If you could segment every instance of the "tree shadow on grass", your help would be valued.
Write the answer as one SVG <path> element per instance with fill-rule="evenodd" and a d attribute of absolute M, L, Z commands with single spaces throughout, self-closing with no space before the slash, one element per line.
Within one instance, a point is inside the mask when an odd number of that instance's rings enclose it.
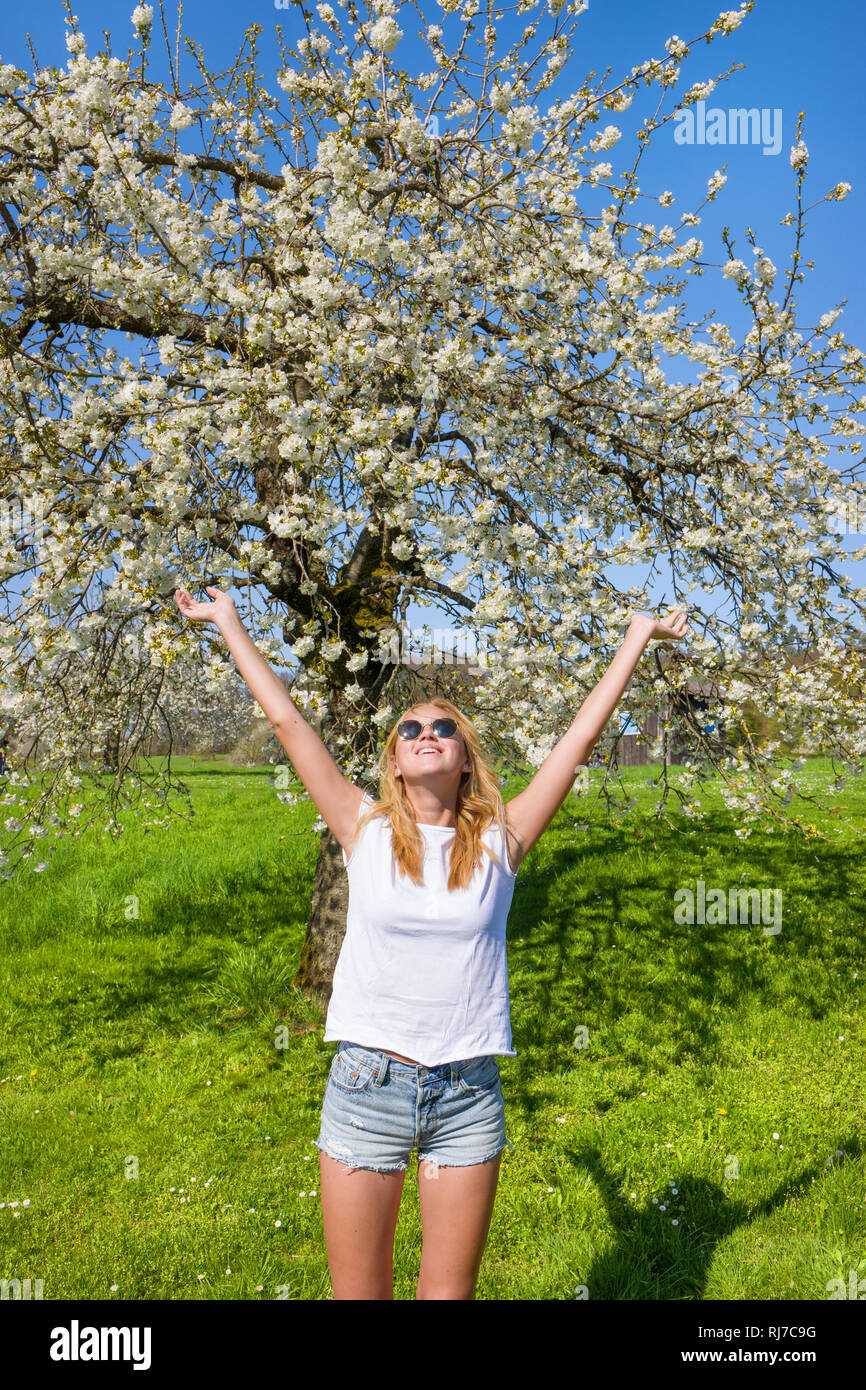
<path fill-rule="evenodd" d="M 602 1028 L 620 1031 L 615 1060 L 640 1072 L 669 1069 L 683 1064 L 711 1066 L 727 1060 L 722 1037 L 728 1020 L 751 1000 L 777 1010 L 780 1003 L 778 976 L 796 962 L 795 987 L 783 999 L 790 1012 L 821 1020 L 838 1002 L 838 991 L 862 964 L 866 896 L 862 857 L 857 847 L 733 840 L 729 823 L 719 816 L 697 835 L 670 836 L 654 854 L 642 879 L 622 869 L 616 852 L 636 849 L 632 837 L 608 829 L 586 838 L 580 849 L 560 847 L 547 868 L 526 865 L 517 880 L 508 931 L 515 1058 L 508 1060 L 508 1080 L 529 1112 L 548 1104 L 538 1087 L 539 1054 L 553 1071 L 575 1065 L 575 1027 L 587 1025 L 591 1039 Z M 704 876 L 710 889 L 781 887 L 783 908 L 780 932 L 766 933 L 761 922 L 675 923 L 675 892 Z M 730 856 L 701 870 L 701 847 L 711 836 L 718 854 L 731 839 Z M 828 884 L 838 928 L 832 938 L 827 931 Z M 625 1016 L 629 1027 L 617 1029 Z"/>
<path fill-rule="evenodd" d="M 85 1026 L 96 1015 L 105 1034 L 94 1033 L 90 1056 L 96 1065 L 142 1055 L 147 1049 L 147 1038 L 156 1032 L 179 1033 L 202 1026 L 208 1016 L 214 1032 L 250 1020 L 250 1010 L 214 1001 L 208 993 L 218 977 L 223 962 L 236 946 L 259 948 L 265 953 L 277 949 L 295 971 L 305 928 L 302 893 L 286 898 L 284 884 L 263 880 L 259 869 L 223 874 L 221 887 L 209 898 L 206 884 L 200 891 L 176 892 L 153 904 L 146 918 L 125 920 L 115 917 L 98 925 L 99 942 L 117 948 L 111 969 L 120 979 L 99 982 L 86 975 L 77 985 L 74 995 L 32 1003 L 37 1027 L 39 1010 L 65 1009 Z M 297 1002 L 287 989 L 284 997 L 273 997 L 273 1026 L 297 1010 Z M 173 938 L 178 944 L 168 960 L 160 943 Z"/>
<path fill-rule="evenodd" d="M 590 1300 L 699 1300 L 705 1297 L 709 1274 L 717 1247 L 741 1227 L 772 1214 L 790 1198 L 803 1195 L 810 1183 L 828 1170 L 818 1164 L 804 1167 L 795 1175 L 779 1183 L 770 1196 L 750 1204 L 733 1195 L 733 1181 L 726 1190 L 704 1179 L 687 1175 L 674 1179 L 675 1197 L 670 1186 L 657 1192 L 658 1204 L 649 1203 L 639 1208 L 619 1195 L 625 1183 L 606 1167 L 597 1148 L 564 1151 L 573 1167 L 589 1173 L 594 1180 L 615 1233 L 614 1243 L 594 1260 L 582 1281 Z M 852 1136 L 842 1145 L 846 1164 L 861 1157 L 864 1150 L 861 1141 Z M 793 1289 L 793 1297 L 818 1296 L 812 1290 Z M 834 1277 L 836 1270 L 829 1270 L 828 1278 Z"/>

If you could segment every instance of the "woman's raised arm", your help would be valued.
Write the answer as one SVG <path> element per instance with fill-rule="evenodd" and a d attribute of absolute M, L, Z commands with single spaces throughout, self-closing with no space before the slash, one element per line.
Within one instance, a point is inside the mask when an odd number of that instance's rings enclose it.
<path fill-rule="evenodd" d="M 344 776 L 322 739 L 294 704 L 285 686 L 258 650 L 245 628 L 230 596 L 215 587 L 207 587 L 206 592 L 214 596 L 212 603 L 198 602 L 185 590 L 176 591 L 175 600 L 180 612 L 192 622 L 213 622 L 218 628 L 252 694 L 271 723 L 296 772 L 335 838 L 346 849 L 351 841 L 364 793 Z"/>
<path fill-rule="evenodd" d="M 528 786 L 505 804 L 506 825 L 520 847 L 513 857 L 519 863 L 534 846 L 555 815 L 573 784 L 578 767 L 585 764 L 618 703 L 649 641 L 680 641 L 687 633 L 685 608 L 677 607 L 670 611 L 664 623 L 641 613 L 632 617 L 626 636 L 607 670 L 584 701 L 570 726 L 537 771 Z"/>

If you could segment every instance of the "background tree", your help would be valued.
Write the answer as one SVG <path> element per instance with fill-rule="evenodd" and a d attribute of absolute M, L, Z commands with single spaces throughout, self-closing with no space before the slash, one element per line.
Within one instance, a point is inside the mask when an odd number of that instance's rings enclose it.
<path fill-rule="evenodd" d="M 713 315 L 693 321 L 686 310 L 689 281 L 712 266 L 698 237 L 699 207 L 671 226 L 641 220 L 647 204 L 668 207 L 673 195 L 641 193 L 636 170 L 654 132 L 713 90 L 722 73 L 675 98 L 680 64 L 696 44 L 735 32 L 751 2 L 619 78 L 572 80 L 569 59 L 582 5 L 520 6 L 532 19 L 506 52 L 492 20 L 478 33 L 474 2 L 443 6 L 461 17 L 464 32 L 450 50 L 416 7 L 379 1 L 365 10 L 319 5 L 319 25 L 283 56 L 276 97 L 258 75 L 256 25 L 229 71 L 209 73 L 201 49 L 185 43 L 199 79 L 183 89 L 171 54 L 168 86 L 148 76 L 153 9 L 136 7 L 137 55 L 92 54 L 70 15 L 68 70 L 0 68 L 1 404 L 9 448 L 1 469 L 3 499 L 34 492 L 44 507 L 44 534 L 29 548 L 4 535 L 0 551 L 7 614 L 1 643 L 3 716 L 21 720 L 49 699 L 66 700 L 71 717 L 53 733 L 44 784 L 7 790 L 6 873 L 32 854 L 31 823 L 63 835 L 88 730 L 120 730 L 125 749 L 154 718 L 156 673 L 178 657 L 221 660 L 214 635 L 183 631 L 171 598 L 175 588 L 240 587 L 243 614 L 266 657 L 283 666 L 288 642 L 304 675 L 302 702 L 350 778 L 368 784 L 382 736 L 399 712 L 394 665 L 381 657 L 409 598 L 430 603 L 486 645 L 490 664 L 475 721 L 493 753 L 537 767 L 609 661 L 629 612 L 649 605 L 644 588 L 617 589 L 611 564 L 667 563 L 678 602 L 700 586 L 729 603 L 704 614 L 692 604 L 690 650 L 638 668 L 631 697 L 636 703 L 693 679 L 719 682 L 729 723 L 756 694 L 796 740 L 821 727 L 826 746 L 853 768 L 866 749 L 862 682 L 839 692 L 833 673 L 862 665 L 863 594 L 836 568 L 845 553 L 825 521 L 838 508 L 844 478 L 827 456 L 859 432 L 864 355 L 833 330 L 834 311 L 812 329 L 797 323 L 808 151 L 797 128 L 792 268 L 782 276 L 747 231 L 754 263 L 740 260 L 727 228 L 717 279 L 750 319 L 741 341 Z M 745 833 L 762 816 L 781 817 L 797 780 L 772 743 L 718 753 L 690 729 L 694 755 L 676 786 L 686 814 L 699 815 L 694 789 L 713 767 Z M 323 832 L 303 978 L 323 985 L 344 921 L 345 881 L 337 844 Z M 621 136 L 613 116 L 646 90 L 656 109 L 641 125 L 633 166 L 617 177 L 605 157 Z M 395 66 L 403 25 L 419 18 L 431 66 L 415 76 Z M 766 660 L 792 641 L 818 652 L 807 669 Z M 148 666 L 124 666 L 122 633 L 137 624 Z M 141 772 L 119 747 L 109 800 Z M 97 655 L 103 679 L 81 679 L 73 654 Z M 117 349 L 118 331 L 138 342 L 137 361 Z M 865 489 L 853 473 L 844 479 L 845 498 Z M 569 95 L 541 103 L 559 77 Z M 726 181 L 718 172 L 706 190 L 711 202 Z M 681 380 L 663 357 L 687 364 Z M 844 198 L 843 183 L 816 201 Z M 156 801 L 168 806 L 169 772 Z"/>
<path fill-rule="evenodd" d="M 173 751 L 212 756 L 230 751 L 250 729 L 257 707 L 245 682 L 234 667 L 216 678 L 199 662 L 184 658 L 171 663 L 167 670 L 159 704 L 162 734 L 158 728 L 148 750 L 151 755 L 169 754 Z"/>

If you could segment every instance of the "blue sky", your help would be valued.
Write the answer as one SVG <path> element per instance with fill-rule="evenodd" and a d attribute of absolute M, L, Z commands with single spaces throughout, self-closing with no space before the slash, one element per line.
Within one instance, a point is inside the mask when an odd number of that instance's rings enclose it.
<path fill-rule="evenodd" d="M 649 201 L 635 212 L 643 220 L 676 225 L 678 212 L 698 207 L 713 171 L 727 165 L 728 182 L 716 200 L 702 210 L 700 227 L 682 231 L 704 240 L 704 259 L 718 263 L 727 257 L 718 232 L 727 224 L 735 238 L 737 255 L 752 264 L 745 231 L 749 226 L 780 272 L 789 267 L 794 231 L 778 224 L 796 205 L 796 177 L 788 162 L 800 110 L 806 111 L 803 136 L 810 155 L 804 202 L 814 202 L 841 180 L 853 185 L 845 202 L 820 203 L 807 216 L 804 258 L 815 262 L 798 291 L 798 323 L 812 325 L 823 312 L 848 300 L 837 326 L 855 344 L 866 349 L 866 279 L 863 275 L 866 93 L 863 76 L 866 53 L 866 16 L 857 0 L 830 0 L 821 6 L 801 0 L 760 0 L 735 33 L 698 47 L 683 65 L 679 93 L 694 82 L 714 78 L 734 61 L 745 66 L 715 88 L 706 107 L 755 107 L 780 114 L 781 152 L 765 155 L 762 144 L 676 144 L 672 123 L 656 134 L 641 162 L 638 183 L 648 194 L 671 190 L 676 202 L 665 212 Z M 665 58 L 664 41 L 674 33 L 687 42 L 709 27 L 722 8 L 736 8 L 737 0 L 714 4 L 701 0 L 592 0 L 579 25 L 574 56 L 557 80 L 554 97 L 576 88 L 593 68 L 600 76 L 609 65 L 621 78 L 645 58 Z M 264 27 L 258 41 L 264 83 L 277 92 L 277 23 L 291 46 L 306 31 L 296 5 L 284 10 L 260 0 L 240 5 L 222 0 L 184 0 L 182 30 L 202 46 L 210 70 L 231 64 L 251 23 Z M 7 6 L 0 20 L 0 59 L 29 69 L 28 31 L 41 64 L 67 65 L 65 10 L 60 0 L 40 0 L 36 6 Z M 74 0 L 72 6 L 91 52 L 102 46 L 104 28 L 109 30 L 117 57 L 136 45 L 130 20 L 135 0 Z M 733 286 L 712 269 L 693 288 L 688 302 L 696 314 L 718 305 L 718 316 L 736 332 L 742 325 Z M 629 112 L 602 118 L 623 128 L 623 140 L 605 156 L 617 172 L 631 166 L 637 146 L 632 134 L 641 117 L 656 107 L 659 87 L 639 92 Z M 400 66 L 419 72 L 426 49 L 415 40 L 419 20 L 413 7 L 403 4 L 397 19 L 405 35 L 394 56 Z M 460 22 L 427 0 L 420 5 L 427 22 L 442 24 L 446 44 Z M 165 72 L 165 51 L 156 3 L 153 46 L 155 71 Z M 523 29 L 527 19 L 510 14 L 498 25 L 504 46 Z M 411 626 L 438 621 L 413 605 L 407 614 Z M 181 54 L 181 86 L 197 77 L 191 59 Z M 167 0 L 166 13 L 173 48 L 177 0 Z M 853 581 L 866 583 L 866 563 L 846 567 Z M 863 536 L 850 536 L 847 549 L 863 544 Z M 620 573 L 610 571 L 615 582 L 634 582 Z M 652 595 L 660 601 L 664 583 Z M 550 18 L 540 31 L 550 33 Z"/>

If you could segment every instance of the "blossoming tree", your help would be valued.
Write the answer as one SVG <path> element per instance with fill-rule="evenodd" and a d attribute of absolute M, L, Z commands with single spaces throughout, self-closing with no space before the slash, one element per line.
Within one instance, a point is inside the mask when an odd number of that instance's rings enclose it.
<path fill-rule="evenodd" d="M 27 502 L 34 525 L 0 532 L 2 715 L 19 722 L 50 703 L 59 708 L 36 780 L 21 770 L 6 788 L 2 870 L 44 866 L 52 843 L 81 824 L 81 752 L 95 727 L 122 747 L 107 802 L 113 830 L 143 772 L 129 755 L 152 725 L 161 683 L 177 658 L 204 660 L 217 683 L 233 669 L 215 634 L 183 625 L 172 599 L 175 588 L 235 587 L 262 653 L 284 666 L 288 644 L 304 670 L 303 705 L 351 779 L 368 779 L 382 734 L 394 720 L 395 667 L 383 653 L 411 599 L 432 604 L 487 650 L 484 698 L 472 712 L 488 744 L 538 766 L 610 659 L 629 612 L 648 605 L 646 589 L 615 585 L 610 566 L 665 562 L 678 602 L 699 587 L 717 599 L 711 612 L 691 606 L 689 649 L 639 667 L 626 701 L 635 718 L 690 680 L 714 682 L 730 737 L 722 754 L 683 716 L 693 754 L 674 785 L 682 814 L 700 817 L 700 780 L 711 770 L 745 835 L 757 820 L 786 821 L 798 764 L 752 738 L 741 715 L 750 700 L 781 719 L 790 740 L 815 736 L 850 769 L 865 752 L 861 591 L 842 573 L 843 541 L 830 519 L 863 483 L 836 465 L 861 427 L 864 355 L 833 328 L 837 310 L 812 327 L 798 322 L 808 157 L 800 122 L 793 151 L 792 269 L 781 275 L 750 232 L 744 256 L 726 228 L 715 266 L 699 237 L 700 207 L 657 226 L 652 206 L 671 207 L 673 193 L 640 191 L 637 166 L 654 133 L 712 90 L 725 73 L 678 94 L 682 59 L 738 29 L 750 2 L 618 78 L 572 80 L 572 37 L 584 4 L 521 2 L 528 28 L 506 51 L 490 11 L 480 34 L 476 0 L 443 0 L 462 28 L 449 46 L 413 5 L 377 0 L 366 11 L 318 4 L 318 25 L 282 54 L 276 95 L 261 85 L 254 24 L 233 67 L 213 75 L 190 44 L 199 79 L 184 90 L 169 46 L 170 83 L 150 78 L 153 8 L 135 8 L 136 54 L 93 53 L 70 15 L 67 69 L 0 67 L 0 391 L 7 444 L 0 469 L 4 504 Z M 326 979 L 345 898 L 339 847 L 323 829 L 303 981 Z M 709 270 L 749 325 L 740 337 L 716 315 L 688 317 L 689 281 Z M 641 124 L 633 167 L 617 176 L 607 156 L 622 135 L 613 117 L 645 92 L 663 99 Z M 430 64 L 415 76 L 396 66 L 407 23 L 419 19 Z M 146 785 L 139 803 L 153 825 L 170 814 L 171 770 Z M 787 660 L 792 646 L 813 653 L 808 664 Z M 711 178 L 705 200 L 715 200 L 726 178 Z M 842 183 L 816 201 L 845 197 Z"/>

